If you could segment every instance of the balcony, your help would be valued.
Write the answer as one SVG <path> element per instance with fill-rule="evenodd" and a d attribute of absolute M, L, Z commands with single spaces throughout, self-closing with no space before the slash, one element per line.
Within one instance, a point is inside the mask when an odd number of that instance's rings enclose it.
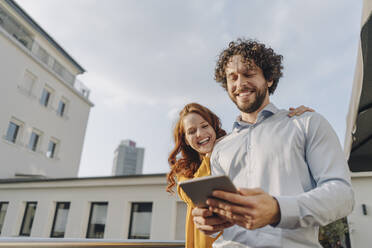
<path fill-rule="evenodd" d="M 74 88 L 83 96 L 88 99 L 89 99 L 90 91 L 80 80 L 76 79 L 75 78 Z"/>
<path fill-rule="evenodd" d="M 63 81 L 67 83 L 75 89 L 81 95 L 87 99 L 89 99 L 90 90 L 79 80 L 72 74 L 52 56 L 41 46 L 34 40 L 33 43 L 32 48 L 28 50 L 35 56 L 46 66 L 60 77 Z"/>
<path fill-rule="evenodd" d="M 47 238 L 43 239 L 39 238 L 0 238 L 0 247 L 9 248 L 54 248 L 58 247 L 69 248 L 86 248 L 90 247 L 99 248 L 127 248 L 131 247 L 152 248 L 167 248 L 165 247 L 174 248 L 181 248 L 185 247 L 185 243 L 182 241 L 160 241 L 138 240 L 126 240 L 90 239 L 69 239 Z"/>
<path fill-rule="evenodd" d="M 51 72 L 55 74 L 64 82 L 72 87 L 82 96 L 87 99 L 89 99 L 90 90 L 80 81 L 77 80 L 75 76 L 71 73 L 60 63 L 42 47 L 24 27 L 16 20 L 4 9 L 3 10 L 0 5 L 0 32 L 5 34 L 19 45 L 24 48 L 35 58 L 42 64 L 48 68 Z"/>

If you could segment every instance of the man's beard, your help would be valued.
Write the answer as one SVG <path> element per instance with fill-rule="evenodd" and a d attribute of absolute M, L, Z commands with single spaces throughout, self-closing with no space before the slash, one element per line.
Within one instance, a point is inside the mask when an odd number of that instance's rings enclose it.
<path fill-rule="evenodd" d="M 251 113 L 257 111 L 262 105 L 267 95 L 268 87 L 266 83 L 264 87 L 260 89 L 256 88 L 254 93 L 255 97 L 254 101 L 252 102 L 244 103 L 244 105 L 240 106 L 239 105 L 236 99 L 237 98 L 232 98 L 230 94 L 230 96 L 231 100 L 235 103 L 239 110 L 245 113 Z"/>

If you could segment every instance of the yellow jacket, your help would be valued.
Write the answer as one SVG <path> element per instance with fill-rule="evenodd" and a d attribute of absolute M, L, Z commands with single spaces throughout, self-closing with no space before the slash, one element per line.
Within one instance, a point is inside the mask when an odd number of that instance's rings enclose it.
<path fill-rule="evenodd" d="M 186 248 L 207 248 L 211 247 L 216 238 L 213 238 L 209 236 L 204 234 L 195 227 L 193 220 L 192 211 L 195 206 L 190 199 L 178 185 L 177 190 L 179 197 L 187 204 L 186 225 L 185 232 L 186 230 Z M 211 175 L 210 168 L 210 162 L 209 157 L 204 157 L 200 166 L 198 170 L 194 173 L 193 178 L 196 178 Z M 186 177 L 180 174 L 177 178 L 178 182 L 180 182 L 191 179 Z"/>

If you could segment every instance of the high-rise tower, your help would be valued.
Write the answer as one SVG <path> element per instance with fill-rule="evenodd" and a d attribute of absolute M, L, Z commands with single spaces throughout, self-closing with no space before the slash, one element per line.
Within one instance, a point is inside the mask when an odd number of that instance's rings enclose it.
<path fill-rule="evenodd" d="M 143 161 L 144 157 L 144 148 L 136 147 L 136 143 L 131 140 L 127 139 L 122 141 L 115 151 L 114 158 L 113 168 L 112 173 L 114 175 L 125 175 L 142 174 Z"/>

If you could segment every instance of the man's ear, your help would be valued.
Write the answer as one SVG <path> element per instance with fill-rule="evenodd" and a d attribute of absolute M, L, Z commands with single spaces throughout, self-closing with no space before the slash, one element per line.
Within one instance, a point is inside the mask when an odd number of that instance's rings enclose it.
<path fill-rule="evenodd" d="M 267 81 L 268 87 L 269 89 L 273 84 L 273 80 L 272 80 L 268 82 Z"/>

